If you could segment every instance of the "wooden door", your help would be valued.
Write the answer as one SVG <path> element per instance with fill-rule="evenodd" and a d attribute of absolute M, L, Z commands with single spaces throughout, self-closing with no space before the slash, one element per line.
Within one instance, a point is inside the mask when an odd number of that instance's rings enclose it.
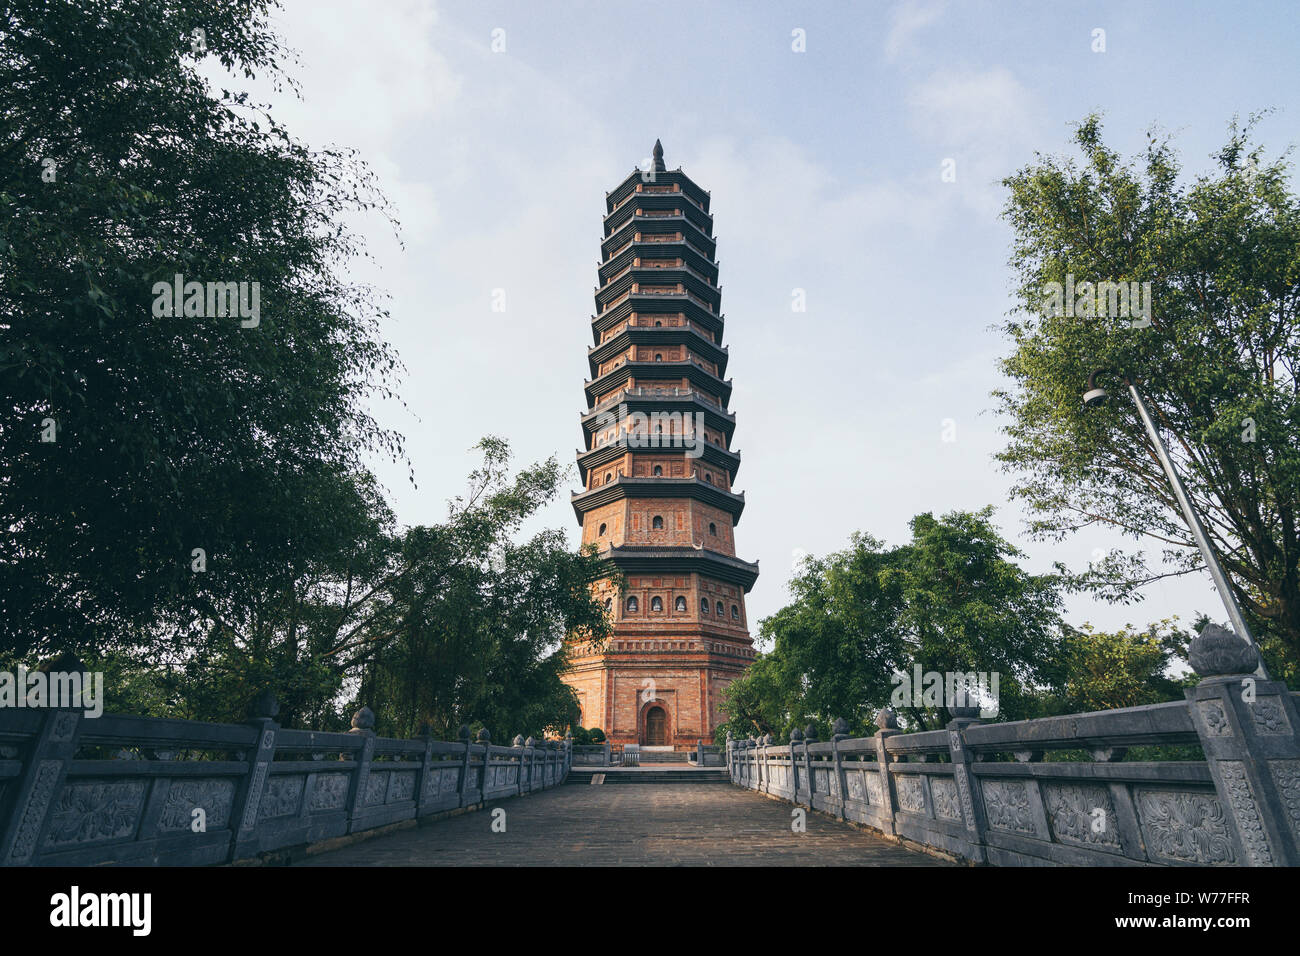
<path fill-rule="evenodd" d="M 663 746 L 667 744 L 666 712 L 660 707 L 653 707 L 647 713 L 646 717 L 645 740 L 647 746 Z"/>

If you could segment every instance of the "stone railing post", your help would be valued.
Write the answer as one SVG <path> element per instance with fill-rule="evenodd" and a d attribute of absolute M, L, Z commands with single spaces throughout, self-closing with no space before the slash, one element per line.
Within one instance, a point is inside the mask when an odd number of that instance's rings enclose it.
<path fill-rule="evenodd" d="M 1231 818 L 1238 845 L 1237 862 L 1253 866 L 1300 866 L 1300 720 L 1294 700 L 1284 683 L 1256 678 L 1257 648 L 1219 625 L 1208 624 L 1189 646 L 1190 665 L 1203 680 L 1184 692 L 1220 802 Z"/>
<path fill-rule="evenodd" d="M 52 708 L 44 713 L 41 727 L 31 744 L 20 775 L 9 783 L 12 812 L 0 828 L 0 865 L 23 865 L 30 862 L 45 830 L 52 802 L 62 789 L 69 763 L 75 756 L 84 715 L 82 709 Z M 85 666 L 75 659 L 61 660 L 47 668 L 53 672 L 85 674 Z M 19 687 L 17 693 L 26 694 L 26 688 Z"/>
<path fill-rule="evenodd" d="M 837 817 L 841 820 L 845 819 L 845 803 L 846 783 L 839 746 L 840 741 L 848 738 L 848 723 L 844 718 L 839 718 L 834 721 L 831 740 L 833 751 L 834 769 L 832 801 L 836 805 Z"/>
<path fill-rule="evenodd" d="M 603 745 L 603 767 L 611 767 L 611 746 L 610 741 L 606 739 Z"/>
<path fill-rule="evenodd" d="M 275 695 L 268 690 L 257 696 L 252 703 L 248 723 L 255 729 L 256 735 L 248 756 L 248 771 L 241 777 L 232 806 L 231 821 L 239 820 L 232 839 L 231 860 L 241 859 L 249 852 L 255 852 L 255 833 L 261 798 L 265 790 L 267 774 L 275 752 L 275 742 L 279 727 L 275 720 L 279 709 Z"/>
<path fill-rule="evenodd" d="M 727 769 L 729 778 L 735 784 L 735 775 L 733 771 L 733 739 L 729 730 L 726 735 L 725 744 L 725 762 Z"/>
<path fill-rule="evenodd" d="M 970 767 L 975 761 L 974 756 L 966 745 L 965 729 L 978 723 L 979 706 L 953 707 L 949 709 L 955 716 L 947 725 L 950 759 L 953 767 L 954 781 L 957 790 L 971 851 L 971 859 L 979 864 L 987 861 L 985 842 L 987 826 L 982 790 Z"/>
<path fill-rule="evenodd" d="M 803 750 L 805 770 L 809 790 L 807 803 L 809 810 L 813 809 L 813 804 L 815 792 L 815 784 L 809 744 L 817 742 L 815 725 L 810 722 L 806 727 L 804 731 Z"/>
<path fill-rule="evenodd" d="M 493 776 L 490 731 L 485 727 L 480 729 L 476 742 L 483 746 L 483 760 L 480 774 L 479 785 L 480 797 L 486 803 L 488 789 L 492 782 Z"/>
<path fill-rule="evenodd" d="M 889 772 L 891 757 L 887 749 L 886 742 L 889 737 L 899 733 L 896 714 L 891 708 L 886 707 L 877 714 L 876 751 L 882 803 L 880 825 L 883 832 L 890 835 L 895 834 L 894 817 L 898 807 L 892 776 Z"/>
<path fill-rule="evenodd" d="M 362 746 L 356 757 L 357 765 L 353 774 L 347 802 L 348 826 L 348 833 L 354 832 L 353 827 L 365 806 L 369 780 L 375 747 L 376 735 L 374 731 L 375 719 L 374 713 L 369 707 L 363 706 L 352 717 L 350 734 L 356 735 L 362 738 Z"/>
<path fill-rule="evenodd" d="M 517 763 L 516 790 L 517 795 L 521 795 L 527 792 L 525 784 L 525 776 L 531 776 L 531 760 L 525 760 L 529 756 L 527 748 L 531 746 L 532 738 L 528 738 L 527 744 L 523 735 L 517 735 L 512 741 L 512 747 L 518 751 L 516 758 Z"/>
<path fill-rule="evenodd" d="M 469 725 L 461 725 L 457 735 L 463 740 L 465 749 L 463 757 L 459 791 L 459 805 L 462 809 L 468 805 L 470 792 L 474 789 L 469 780 L 473 772 L 472 759 L 472 743 Z"/>
<path fill-rule="evenodd" d="M 433 735 L 431 725 L 427 722 L 423 722 L 419 730 L 419 736 L 424 742 L 424 751 L 422 757 L 421 770 L 418 776 L 418 786 L 416 794 L 416 815 L 417 819 L 424 811 L 424 807 L 429 797 L 429 786 L 433 772 Z"/>
<path fill-rule="evenodd" d="M 704 766 L 704 753 L 702 739 L 697 738 L 696 755 L 696 762 L 697 768 Z"/>
<path fill-rule="evenodd" d="M 798 748 L 803 740 L 803 732 L 796 727 L 790 734 L 790 762 L 789 767 L 790 789 L 790 798 L 793 803 L 798 803 L 798 787 L 799 777 Z"/>

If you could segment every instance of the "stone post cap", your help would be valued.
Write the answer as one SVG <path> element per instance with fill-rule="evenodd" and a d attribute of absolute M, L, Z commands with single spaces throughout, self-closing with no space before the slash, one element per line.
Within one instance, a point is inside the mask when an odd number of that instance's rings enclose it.
<path fill-rule="evenodd" d="M 529 748 L 534 748 L 537 746 L 537 742 L 535 738 L 530 736 L 522 741 L 523 746 Z M 542 746 L 546 746 L 544 742 Z"/>
<path fill-rule="evenodd" d="M 477 738 L 477 742 L 485 744 L 490 743 L 491 740 L 490 733 L 486 727 L 482 727 L 478 733 Z"/>
<path fill-rule="evenodd" d="M 1258 649 L 1230 630 L 1212 622 L 1207 624 L 1189 646 L 1189 661 L 1193 670 L 1202 677 L 1253 673 L 1258 665 Z"/>
<path fill-rule="evenodd" d="M 848 737 L 849 725 L 845 718 L 841 717 L 835 720 L 832 726 L 832 735 L 839 737 Z"/>
<path fill-rule="evenodd" d="M 364 706 L 355 712 L 351 719 L 351 725 L 354 730 L 373 730 L 375 723 L 375 716 L 372 710 L 368 706 Z"/>
<path fill-rule="evenodd" d="M 512 746 L 517 747 L 521 747 L 525 746 L 525 738 L 521 735 L 516 735 L 512 741 Z"/>
<path fill-rule="evenodd" d="M 878 728 L 883 730 L 887 729 L 894 730 L 898 729 L 898 723 L 897 716 L 893 709 L 889 707 L 885 707 L 878 712 L 876 719 L 876 723 Z"/>
<path fill-rule="evenodd" d="M 817 742 L 817 731 L 814 723 L 811 722 L 807 724 L 804 730 L 804 736 L 807 741 L 812 742 Z"/>
<path fill-rule="evenodd" d="M 468 724 L 461 724 L 458 730 L 458 735 L 459 739 L 469 741 L 471 734 Z"/>
<path fill-rule="evenodd" d="M 793 743 L 801 742 L 804 738 L 803 734 L 797 727 L 791 731 L 790 738 L 790 742 Z"/>

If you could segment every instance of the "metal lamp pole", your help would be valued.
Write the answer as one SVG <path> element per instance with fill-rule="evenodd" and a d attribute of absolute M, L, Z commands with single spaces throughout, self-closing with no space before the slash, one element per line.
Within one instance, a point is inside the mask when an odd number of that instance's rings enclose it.
<path fill-rule="evenodd" d="M 1211 546 L 1203 525 L 1193 506 L 1147 406 L 1132 378 L 1124 374 L 1123 380 L 1136 406 L 1144 427 L 1156 450 L 1160 462 L 1226 609 L 1234 631 L 1249 644 L 1257 647 L 1227 578 Z M 1110 396 L 1106 390 L 1096 385 L 1096 376 L 1106 370 L 1102 370 L 1089 375 L 1088 390 L 1084 396 L 1084 404 L 1090 406 L 1100 404 Z M 1269 678 L 1261 656 L 1255 674 L 1265 679 Z"/>

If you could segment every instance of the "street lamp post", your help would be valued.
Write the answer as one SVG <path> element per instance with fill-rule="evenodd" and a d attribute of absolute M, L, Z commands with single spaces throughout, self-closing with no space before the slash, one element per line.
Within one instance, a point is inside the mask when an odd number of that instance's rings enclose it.
<path fill-rule="evenodd" d="M 1123 374 L 1123 380 L 1136 406 L 1144 427 L 1156 450 L 1160 462 L 1226 609 L 1234 631 L 1249 644 L 1257 647 L 1224 571 L 1212 549 L 1203 525 L 1193 506 L 1147 406 L 1132 378 Z M 1108 392 L 1096 384 L 1096 377 L 1107 370 L 1098 370 L 1088 377 L 1088 390 L 1083 397 L 1084 404 L 1091 407 L 1102 404 L 1110 397 Z M 1255 674 L 1268 680 L 1268 674 L 1260 655 Z"/>

